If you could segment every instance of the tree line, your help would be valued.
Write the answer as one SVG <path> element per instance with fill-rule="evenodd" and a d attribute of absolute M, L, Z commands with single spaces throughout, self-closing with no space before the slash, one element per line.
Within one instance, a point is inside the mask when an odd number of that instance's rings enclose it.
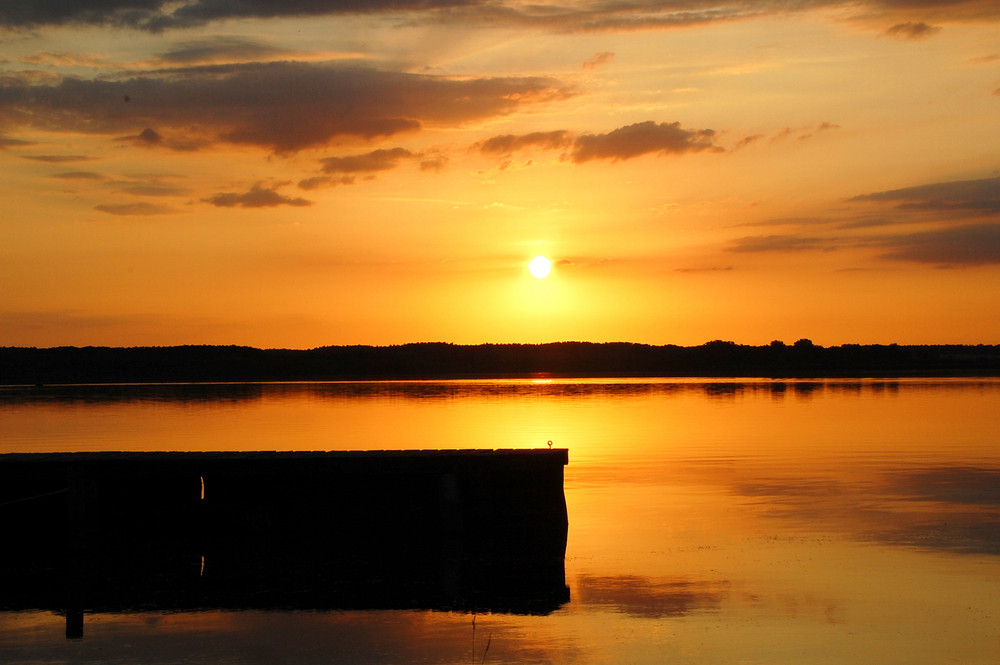
<path fill-rule="evenodd" d="M 543 344 L 481 344 L 419 343 L 390 346 L 327 346 L 307 350 L 263 349 L 241 346 L 225 346 L 0 348 L 0 384 L 250 381 L 294 381 L 370 379 L 487 378 L 544 376 L 563 377 L 681 377 L 685 376 L 803 378 L 817 377 L 1000 376 L 1000 345 L 846 345 L 822 347 L 804 338 L 790 345 L 777 340 L 765 346 L 744 345 L 716 339 L 700 346 L 653 345 L 625 343 L 564 342 Z"/>

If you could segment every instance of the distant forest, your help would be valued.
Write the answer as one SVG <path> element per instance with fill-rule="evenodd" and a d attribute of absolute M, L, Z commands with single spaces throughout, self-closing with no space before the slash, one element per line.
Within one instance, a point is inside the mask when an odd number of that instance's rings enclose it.
<path fill-rule="evenodd" d="M 779 378 L 951 376 L 1000 376 L 1000 345 L 847 345 L 823 347 L 803 338 L 791 345 L 776 341 L 764 346 L 749 346 L 718 340 L 692 347 L 615 343 L 566 342 L 543 344 L 499 344 L 459 345 L 444 343 L 418 343 L 393 346 L 334 346 L 303 350 L 265 349 L 237 346 L 0 348 L 0 385 L 87 383 L 285 381 L 531 377 L 768 377 Z"/>

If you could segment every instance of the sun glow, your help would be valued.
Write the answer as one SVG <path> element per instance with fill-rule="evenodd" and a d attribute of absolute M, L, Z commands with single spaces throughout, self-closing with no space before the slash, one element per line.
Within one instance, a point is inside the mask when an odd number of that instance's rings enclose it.
<path fill-rule="evenodd" d="M 548 276 L 551 270 L 551 261 L 543 256 L 537 256 L 529 262 L 528 267 L 531 274 L 538 279 L 542 279 Z"/>

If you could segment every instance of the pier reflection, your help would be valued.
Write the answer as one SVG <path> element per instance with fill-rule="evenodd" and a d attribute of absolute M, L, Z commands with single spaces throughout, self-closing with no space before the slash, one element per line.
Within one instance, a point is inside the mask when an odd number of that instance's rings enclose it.
<path fill-rule="evenodd" d="M 0 609 L 66 612 L 68 638 L 82 637 L 84 613 L 229 609 L 422 609 L 546 615 L 569 600 L 564 561 L 568 523 L 562 485 L 565 450 L 528 451 L 406 451 L 367 453 L 200 453 L 0 455 L 1 502 L 8 545 L 0 555 Z"/>

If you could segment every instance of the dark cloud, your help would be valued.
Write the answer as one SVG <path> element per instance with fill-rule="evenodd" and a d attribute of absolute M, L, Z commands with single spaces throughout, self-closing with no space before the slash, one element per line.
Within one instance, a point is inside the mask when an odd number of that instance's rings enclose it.
<path fill-rule="evenodd" d="M 158 132 L 149 127 L 134 135 L 120 137 L 118 141 L 129 142 L 137 146 L 151 148 L 165 148 L 175 151 L 194 151 L 207 147 L 211 143 L 204 139 L 193 138 L 179 139 L 174 138 L 168 139 Z"/>
<path fill-rule="evenodd" d="M 9 27 L 31 27 L 43 25 L 57 25 L 69 23 L 137 25 L 143 20 L 156 14 L 167 4 L 169 0 L 34 0 L 30 2 L 0 2 L 0 26 Z"/>
<path fill-rule="evenodd" d="M 150 144 L 154 144 L 162 142 L 163 138 L 161 135 L 151 128 L 145 128 L 137 137 L 139 141 Z"/>
<path fill-rule="evenodd" d="M 99 205 L 95 206 L 96 210 L 116 215 L 129 216 L 149 216 L 173 213 L 177 211 L 167 206 L 156 205 L 144 202 L 135 202 L 137 203 Z"/>
<path fill-rule="evenodd" d="M 805 11 L 818 8 L 847 8 L 860 17 L 899 20 L 898 26 L 919 25 L 932 18 L 943 20 L 993 20 L 1000 16 L 1000 10 L 994 0 L 869 0 L 862 2 L 842 0 L 677 0 L 670 2 L 655 0 L 615 3 L 593 0 L 576 3 L 521 3 L 499 0 L 65 0 L 36 0 L 32 2 L 7 2 L 0 4 L 0 26 L 18 28 L 75 23 L 124 27 L 155 31 L 198 26 L 228 19 L 296 17 L 353 14 L 409 14 L 412 20 L 419 15 L 429 22 L 460 21 L 477 25 L 504 25 L 567 32 L 656 29 L 673 28 Z M 919 29 L 900 28 L 902 33 Z"/>
<path fill-rule="evenodd" d="M 893 236 L 884 239 L 878 244 L 893 248 L 884 254 L 884 258 L 947 266 L 1000 264 L 1000 224 L 972 224 L 964 226 Z"/>
<path fill-rule="evenodd" d="M 242 193 L 229 192 L 225 193 L 220 193 L 202 200 L 218 207 L 266 208 L 287 205 L 299 207 L 312 205 L 312 202 L 302 198 L 293 198 L 282 195 L 273 188 L 267 188 L 259 183 L 252 186 L 249 191 Z"/>
<path fill-rule="evenodd" d="M 624 160 L 648 154 L 679 154 L 706 150 L 713 151 L 723 151 L 720 147 L 714 145 L 715 131 L 710 129 L 700 130 L 683 130 L 678 122 L 670 123 L 658 123 L 648 121 L 619 128 L 606 134 L 589 134 L 578 136 L 575 140 L 569 158 L 577 164 L 596 159 Z"/>
<path fill-rule="evenodd" d="M 198 135 L 208 139 L 269 148 L 277 152 L 290 152 L 323 145 L 336 137 L 376 138 L 416 130 L 427 124 L 452 125 L 511 113 L 526 104 L 563 98 L 571 94 L 558 80 L 538 77 L 515 77 L 460 80 L 325 63 L 278 62 L 171 69 L 120 81 L 66 78 L 52 85 L 0 84 L 0 121 L 8 126 L 28 126 L 57 131 L 100 133 L 141 132 L 151 127 L 168 127 L 195 140 Z"/>
<path fill-rule="evenodd" d="M 0 5 L 0 25 L 8 27 L 28 27 L 77 23 L 137 28 L 155 31 L 171 28 L 193 27 L 217 20 L 237 18 L 266 18 L 364 13 L 407 10 L 416 11 L 467 4 L 462 0 L 418 0 L 411 2 L 403 0 L 257 0 L 169 0 L 35 0 L 31 2 L 5 2 Z"/>
<path fill-rule="evenodd" d="M 152 16 L 139 25 L 156 31 L 166 28 L 195 26 L 222 19 L 241 18 L 274 18 L 278 17 L 411 12 L 419 12 L 482 4 L 482 0 L 188 0 L 172 12 Z"/>
<path fill-rule="evenodd" d="M 855 202 L 869 201 L 878 202 L 895 202 L 898 209 L 916 211 L 966 211 L 978 213 L 993 214 L 1000 213 L 1000 178 L 945 182 L 861 195 L 848 200 Z"/>
<path fill-rule="evenodd" d="M 164 141 L 162 135 L 150 128 L 146 128 L 136 136 L 130 138 L 138 144 L 142 144 L 151 146 L 160 144 Z"/>
<path fill-rule="evenodd" d="M 893 26 L 886 30 L 886 35 L 894 38 L 910 40 L 920 39 L 928 37 L 940 31 L 941 27 L 933 26 L 921 21 L 919 22 L 910 22 L 900 23 Z"/>

